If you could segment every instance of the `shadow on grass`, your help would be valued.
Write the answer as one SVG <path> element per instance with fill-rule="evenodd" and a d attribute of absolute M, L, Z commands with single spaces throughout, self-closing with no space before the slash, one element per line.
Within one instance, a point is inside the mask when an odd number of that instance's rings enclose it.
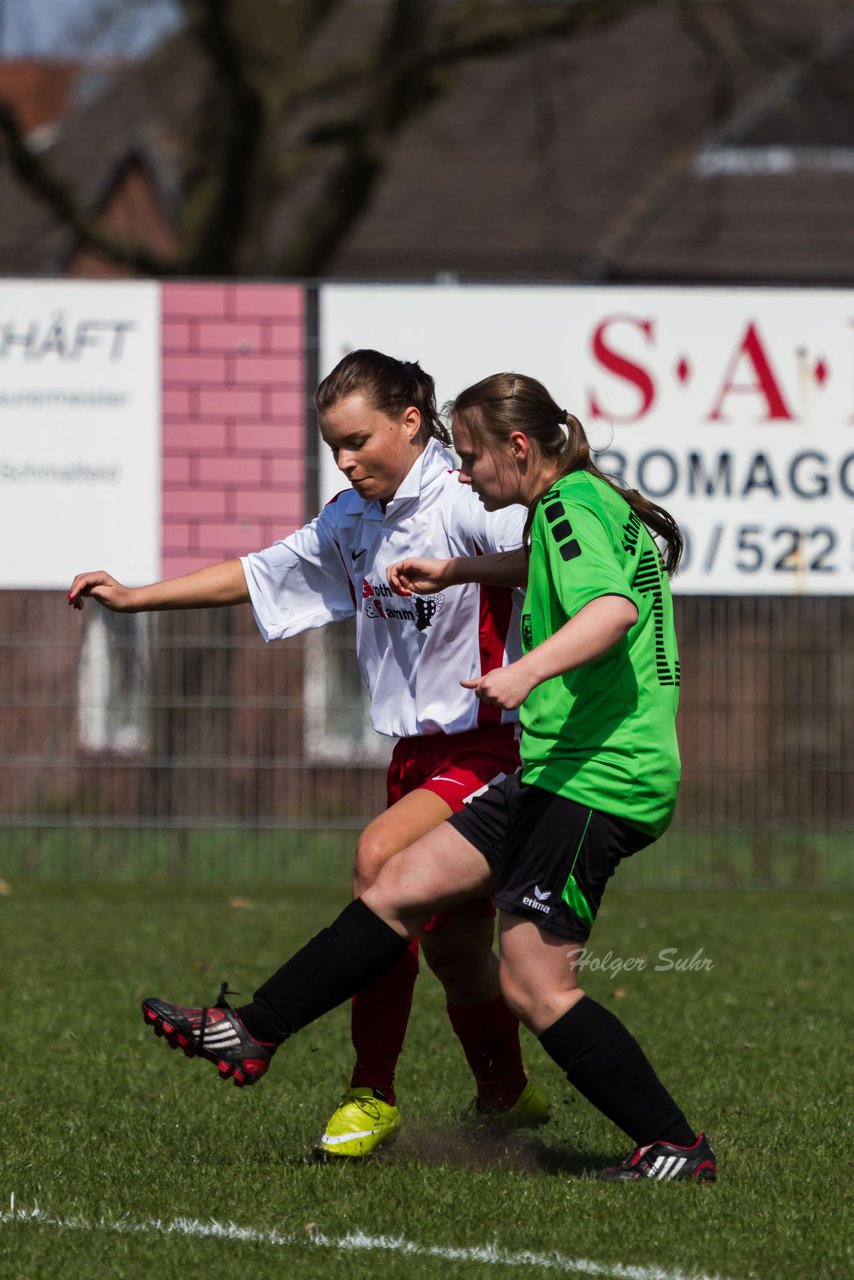
<path fill-rule="evenodd" d="M 469 1132 L 438 1128 L 408 1128 L 406 1133 L 391 1145 L 381 1149 L 368 1158 L 374 1165 L 390 1165 L 402 1161 L 413 1161 L 430 1166 L 447 1166 L 477 1170 L 495 1168 L 528 1174 L 543 1173 L 554 1175 L 591 1176 L 599 1169 L 615 1162 L 613 1153 L 605 1154 L 567 1148 L 559 1150 L 548 1146 L 538 1139 L 513 1133 L 474 1129 Z M 352 1162 L 331 1158 L 320 1162 L 335 1166 Z M 357 1166 L 362 1161 L 352 1161 Z"/>

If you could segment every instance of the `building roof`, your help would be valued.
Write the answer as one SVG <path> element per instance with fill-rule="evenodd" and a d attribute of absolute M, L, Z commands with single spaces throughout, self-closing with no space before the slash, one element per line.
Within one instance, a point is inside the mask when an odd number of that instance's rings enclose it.
<path fill-rule="evenodd" d="M 575 280 L 854 283 L 854 21 L 849 0 L 705 0 L 695 5 L 649 4 L 610 24 L 578 36 L 522 45 L 511 52 L 468 61 L 434 100 L 398 134 L 373 197 L 325 265 L 326 277 L 357 279 Z M 59 171 L 78 182 L 90 207 L 100 207 L 130 156 L 142 161 L 167 216 L 177 208 L 182 149 L 193 119 L 203 107 L 203 63 L 183 33 L 124 74 L 105 94 L 71 114 L 47 155 Z M 0 175 L 0 273 L 21 275 L 63 274 L 73 258 L 74 236 L 4 171 Z M 259 235 L 253 275 L 275 276 L 282 242 L 329 175 L 329 168 L 311 168 L 288 199 L 279 198 Z M 363 39 L 382 2 L 351 2 L 315 52 L 318 61 Z M 281 136 L 282 155 L 294 136 Z"/>

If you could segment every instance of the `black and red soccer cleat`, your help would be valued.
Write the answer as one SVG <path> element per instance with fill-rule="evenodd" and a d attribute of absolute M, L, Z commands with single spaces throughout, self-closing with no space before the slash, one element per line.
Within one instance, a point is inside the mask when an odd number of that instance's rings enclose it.
<path fill-rule="evenodd" d="M 174 1049 L 181 1049 L 187 1057 L 202 1057 L 216 1065 L 222 1080 L 231 1079 L 237 1087 L 252 1085 L 265 1074 L 277 1045 L 257 1041 L 249 1034 L 238 1015 L 226 1000 L 227 984 L 223 982 L 216 1004 L 211 1007 L 197 1008 L 177 1006 L 155 998 L 147 998 L 142 1003 L 142 1011 L 145 1022 Z"/>
<path fill-rule="evenodd" d="M 637 1148 L 618 1165 L 600 1170 L 597 1175 L 601 1181 L 626 1181 L 650 1178 L 661 1180 L 688 1180 L 714 1182 L 717 1175 L 716 1157 L 704 1134 L 700 1133 L 693 1145 L 685 1147 L 661 1141 Z"/>

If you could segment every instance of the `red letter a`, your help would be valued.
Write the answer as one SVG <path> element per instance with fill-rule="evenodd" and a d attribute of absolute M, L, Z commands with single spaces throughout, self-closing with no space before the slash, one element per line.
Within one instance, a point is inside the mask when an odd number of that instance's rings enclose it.
<path fill-rule="evenodd" d="M 744 338 L 735 353 L 726 374 L 724 383 L 709 417 L 709 421 L 723 421 L 723 403 L 730 392 L 758 392 L 765 398 L 766 414 L 762 421 L 782 420 L 790 422 L 794 418 L 785 401 L 781 389 L 772 369 L 754 323 L 750 321 Z M 742 356 L 748 356 L 755 374 L 755 381 L 738 385 L 735 381 L 736 370 Z"/>

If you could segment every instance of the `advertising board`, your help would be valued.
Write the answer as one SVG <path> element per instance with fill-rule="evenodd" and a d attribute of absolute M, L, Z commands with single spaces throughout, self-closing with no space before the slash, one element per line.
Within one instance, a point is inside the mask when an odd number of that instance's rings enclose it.
<path fill-rule="evenodd" d="M 66 587 L 76 571 L 121 565 L 122 580 L 133 586 L 159 577 L 161 532 L 160 313 L 159 285 L 145 282 L 3 281 L 0 285 L 0 589 Z"/>
<path fill-rule="evenodd" d="M 370 346 L 405 359 L 416 359 L 436 378 L 439 403 L 488 374 L 511 369 L 543 380 L 559 403 L 582 420 L 602 469 L 626 485 L 638 488 L 675 514 L 686 536 L 686 555 L 673 587 L 697 594 L 847 594 L 854 591 L 854 294 L 846 291 L 808 290 L 435 285 L 407 286 L 328 285 L 321 292 L 321 373 L 326 373 L 348 349 Z M 325 497 L 343 486 L 328 457 L 323 461 Z"/>

